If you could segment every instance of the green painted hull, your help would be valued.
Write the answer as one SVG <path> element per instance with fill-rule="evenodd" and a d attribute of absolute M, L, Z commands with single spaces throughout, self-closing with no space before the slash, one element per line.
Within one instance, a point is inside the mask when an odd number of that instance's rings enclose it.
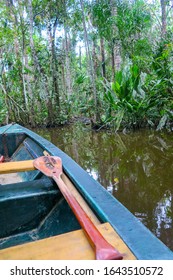
<path fill-rule="evenodd" d="M 109 222 L 118 233 L 131 250 L 137 259 L 173 259 L 173 252 L 170 250 L 159 240 L 138 220 L 118 201 L 110 194 L 96 181 L 90 176 L 75 162 L 65 153 L 48 141 L 29 130 L 16 124 L 0 127 L 0 154 L 15 161 L 33 159 L 42 155 L 45 150 L 52 155 L 61 157 L 64 171 L 85 199 L 93 211 L 94 211 L 101 222 Z M 12 246 L 72 231 L 80 228 L 80 227 L 75 217 L 53 181 L 43 175 L 39 171 L 21 172 L 20 174 L 22 182 L 12 183 L 0 186 L 0 218 L 1 222 L 0 237 L 0 249 L 6 248 Z"/>

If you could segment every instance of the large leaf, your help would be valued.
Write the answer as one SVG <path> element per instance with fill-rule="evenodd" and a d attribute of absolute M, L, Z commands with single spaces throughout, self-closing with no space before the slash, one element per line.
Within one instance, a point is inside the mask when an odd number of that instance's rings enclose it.
<path fill-rule="evenodd" d="M 162 118 L 161 118 L 159 123 L 157 127 L 157 131 L 160 130 L 162 130 L 165 126 L 166 122 L 168 118 L 168 115 L 166 114 L 164 114 Z"/>

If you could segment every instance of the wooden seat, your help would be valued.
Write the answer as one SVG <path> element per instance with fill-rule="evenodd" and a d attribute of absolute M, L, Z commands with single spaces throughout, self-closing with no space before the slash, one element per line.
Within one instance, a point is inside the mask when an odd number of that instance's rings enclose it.
<path fill-rule="evenodd" d="M 82 229 L 72 232 L 60 235 L 21 245 L 1 250 L 0 253 L 0 260 L 94 260 L 95 258 L 94 252 L 87 239 Z M 103 235 L 119 252 L 123 254 L 125 260 L 132 260 L 136 259 L 135 257 L 126 245 L 119 236 L 114 230 L 109 223 L 99 224 L 98 228 Z"/>

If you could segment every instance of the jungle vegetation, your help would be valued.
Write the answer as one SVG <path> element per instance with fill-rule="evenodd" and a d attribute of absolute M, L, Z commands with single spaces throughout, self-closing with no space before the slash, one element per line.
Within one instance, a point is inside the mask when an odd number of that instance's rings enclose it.
<path fill-rule="evenodd" d="M 146 127 L 153 127 L 159 130 L 165 128 L 173 130 L 173 0 L 66 0 L 0 0 L 0 124 L 15 122 L 26 125 L 37 126 L 53 126 L 63 124 L 74 118 L 85 117 L 101 127 L 109 126 L 116 130 Z"/>

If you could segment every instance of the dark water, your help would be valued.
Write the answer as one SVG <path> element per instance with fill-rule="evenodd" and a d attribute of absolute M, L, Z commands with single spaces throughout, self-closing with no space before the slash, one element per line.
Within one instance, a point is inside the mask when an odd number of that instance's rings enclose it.
<path fill-rule="evenodd" d="M 87 126 L 75 125 L 77 124 L 60 128 L 55 128 L 47 130 L 43 130 L 37 129 L 36 132 L 43 136 L 63 150 L 77 162 L 92 176 L 97 180 L 123 204 L 143 223 L 160 239 L 173 251 L 173 133 L 160 133 L 152 131 L 140 131 L 127 134 L 120 133 L 120 134 L 111 133 L 104 131 L 97 132 L 93 131 Z"/>

